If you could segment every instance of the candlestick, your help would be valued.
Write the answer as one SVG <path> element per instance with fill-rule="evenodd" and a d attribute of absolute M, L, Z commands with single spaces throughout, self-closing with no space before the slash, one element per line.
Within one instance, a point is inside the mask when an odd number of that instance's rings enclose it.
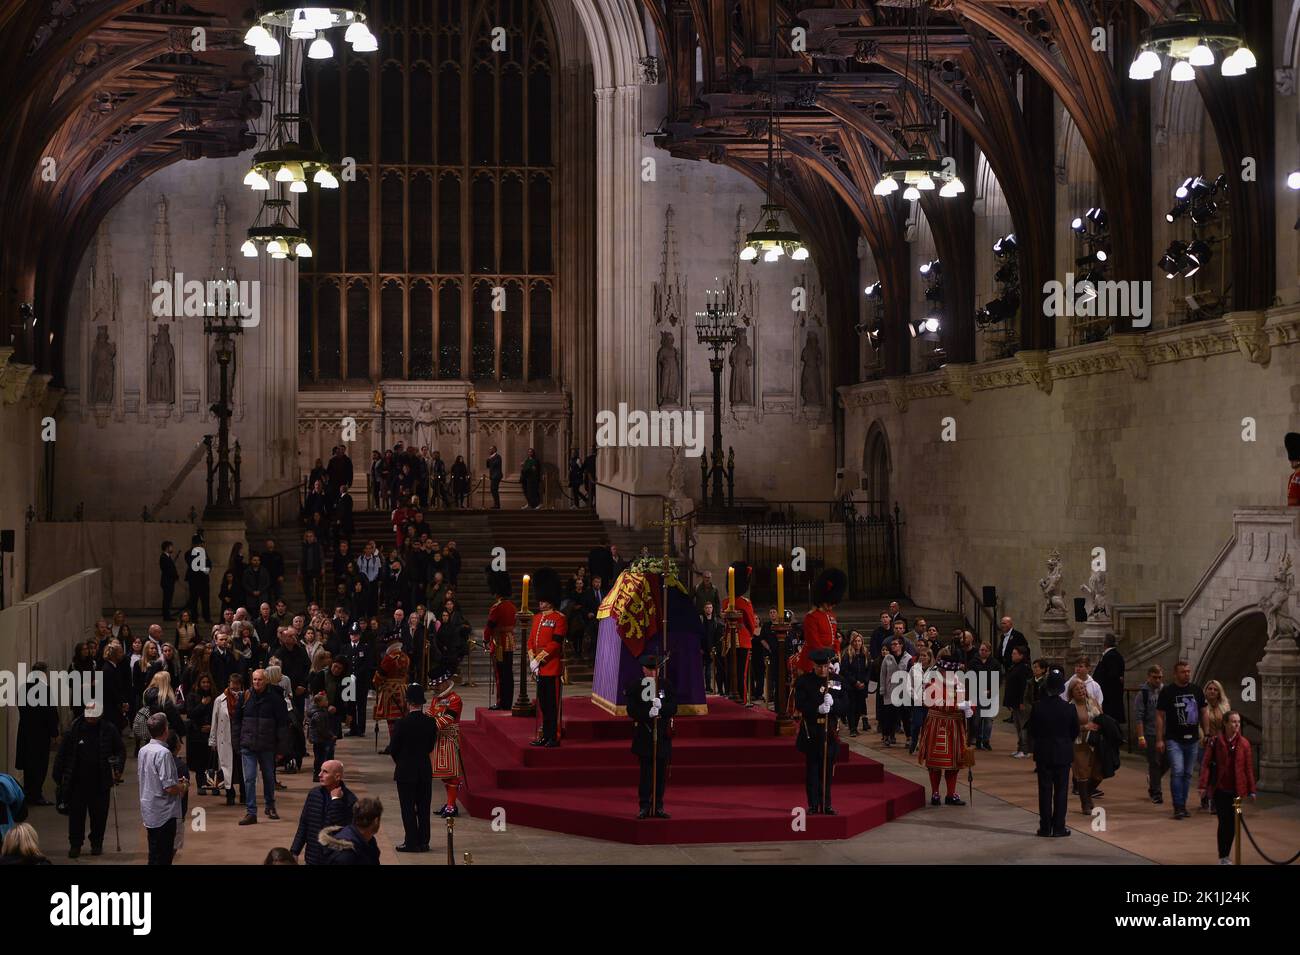
<path fill-rule="evenodd" d="M 735 571 L 734 567 L 728 567 L 728 591 L 729 605 L 734 607 L 736 598 L 735 589 Z"/>
<path fill-rule="evenodd" d="M 522 582 L 521 609 L 526 611 L 528 607 L 528 603 L 530 579 L 530 575 L 524 574 L 522 578 Z"/>
<path fill-rule="evenodd" d="M 777 588 L 777 612 L 779 620 L 784 620 L 784 570 L 783 565 L 778 564 L 776 572 Z"/>

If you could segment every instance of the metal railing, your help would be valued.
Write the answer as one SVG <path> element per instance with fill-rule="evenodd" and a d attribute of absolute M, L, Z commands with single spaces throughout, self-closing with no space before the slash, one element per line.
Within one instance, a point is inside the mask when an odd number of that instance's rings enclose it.
<path fill-rule="evenodd" d="M 983 640 L 983 624 L 987 621 L 988 628 L 987 632 L 990 639 L 997 631 L 997 622 L 996 609 L 983 606 L 982 596 L 960 571 L 955 571 L 956 587 L 956 611 L 971 627 L 977 644 Z M 967 614 L 967 601 L 969 597 L 971 613 Z"/>
<path fill-rule="evenodd" d="M 283 526 L 288 523 L 300 520 L 302 503 L 300 486 L 295 484 L 287 487 L 280 491 L 264 495 L 243 496 L 242 502 L 249 506 L 246 510 L 251 530 L 269 530 Z M 265 501 L 265 509 L 260 506 Z"/>

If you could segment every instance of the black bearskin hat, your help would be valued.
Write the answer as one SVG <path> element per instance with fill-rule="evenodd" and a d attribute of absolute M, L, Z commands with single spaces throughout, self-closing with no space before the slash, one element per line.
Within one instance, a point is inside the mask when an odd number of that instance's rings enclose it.
<path fill-rule="evenodd" d="M 596 547 L 589 551 L 587 564 L 589 572 L 592 577 L 598 576 L 602 578 L 602 582 L 607 585 L 612 585 L 615 575 L 612 555 L 608 547 Z"/>
<path fill-rule="evenodd" d="M 730 568 L 734 570 L 735 586 L 735 592 L 738 597 L 743 596 L 748 592 L 752 577 L 752 567 L 742 560 L 731 563 Z M 724 590 L 724 600 L 726 599 Z"/>
<path fill-rule="evenodd" d="M 811 594 L 811 602 L 815 607 L 823 604 L 836 605 L 841 602 L 846 592 L 848 583 L 846 574 L 837 568 L 826 568 L 818 575 L 813 584 Z"/>
<path fill-rule="evenodd" d="M 558 608 L 562 598 L 562 584 L 558 573 L 552 567 L 543 567 L 536 570 L 531 579 L 531 584 L 538 601 L 543 601 L 551 604 L 553 608 Z"/>
<path fill-rule="evenodd" d="M 1285 435 L 1285 444 L 1288 460 L 1293 462 L 1300 461 L 1300 433 L 1294 432 L 1290 432 Z"/>
<path fill-rule="evenodd" d="M 491 595 L 508 599 L 511 593 L 511 583 L 509 573 L 505 571 L 497 571 L 488 566 L 485 570 L 485 574 L 488 590 Z"/>

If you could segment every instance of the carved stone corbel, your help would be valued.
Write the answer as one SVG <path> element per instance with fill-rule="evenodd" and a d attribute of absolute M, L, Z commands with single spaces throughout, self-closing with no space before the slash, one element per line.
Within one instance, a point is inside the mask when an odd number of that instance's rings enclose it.
<path fill-rule="evenodd" d="M 1270 358 L 1271 346 L 1264 328 L 1267 313 L 1263 310 L 1227 312 L 1224 318 L 1240 351 L 1251 362 L 1267 368 Z"/>
<path fill-rule="evenodd" d="M 20 401 L 26 393 L 27 384 L 34 370 L 34 365 L 8 362 L 0 369 L 0 392 L 3 396 L 4 405 L 13 405 Z"/>
<path fill-rule="evenodd" d="M 1015 356 L 1022 366 L 1029 381 L 1045 394 L 1050 395 L 1052 391 L 1053 383 L 1049 366 L 1049 353 L 1045 350 L 1022 350 L 1016 352 Z"/>
<path fill-rule="evenodd" d="M 973 397 L 973 385 L 971 376 L 972 368 L 971 364 L 946 364 L 944 368 L 948 387 L 951 393 L 965 403 L 969 403 Z"/>
<path fill-rule="evenodd" d="M 1133 378 L 1140 381 L 1148 379 L 1148 366 L 1145 347 L 1145 336 L 1141 334 L 1116 332 L 1111 335 L 1110 341 L 1118 358 L 1128 370 Z"/>
<path fill-rule="evenodd" d="M 901 377 L 885 378 L 885 381 L 891 400 L 900 413 L 905 413 L 908 407 L 907 384 L 906 378 Z"/>
<path fill-rule="evenodd" d="M 28 405 L 35 409 L 43 408 L 49 386 L 53 378 L 52 374 L 40 373 L 33 373 L 28 378 L 24 394 L 24 398 Z"/>

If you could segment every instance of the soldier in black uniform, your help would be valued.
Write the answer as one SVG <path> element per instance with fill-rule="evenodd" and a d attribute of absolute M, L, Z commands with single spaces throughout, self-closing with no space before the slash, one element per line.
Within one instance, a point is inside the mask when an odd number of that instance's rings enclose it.
<path fill-rule="evenodd" d="M 836 815 L 831 803 L 833 767 L 839 750 L 838 722 L 847 715 L 847 698 L 836 675 L 832 671 L 833 653 L 827 647 L 811 650 L 809 657 L 813 665 L 813 671 L 802 675 L 795 681 L 795 704 L 802 716 L 797 742 L 798 749 L 804 753 L 806 761 L 806 784 L 809 814 Z"/>
<path fill-rule="evenodd" d="M 639 658 L 643 676 L 630 680 L 625 689 L 627 713 L 635 721 L 631 749 L 640 761 L 639 800 L 638 820 L 652 817 L 666 819 L 671 818 L 662 808 L 671 751 L 671 720 L 678 708 L 675 695 L 665 676 L 658 678 L 659 659 L 647 653 Z"/>

